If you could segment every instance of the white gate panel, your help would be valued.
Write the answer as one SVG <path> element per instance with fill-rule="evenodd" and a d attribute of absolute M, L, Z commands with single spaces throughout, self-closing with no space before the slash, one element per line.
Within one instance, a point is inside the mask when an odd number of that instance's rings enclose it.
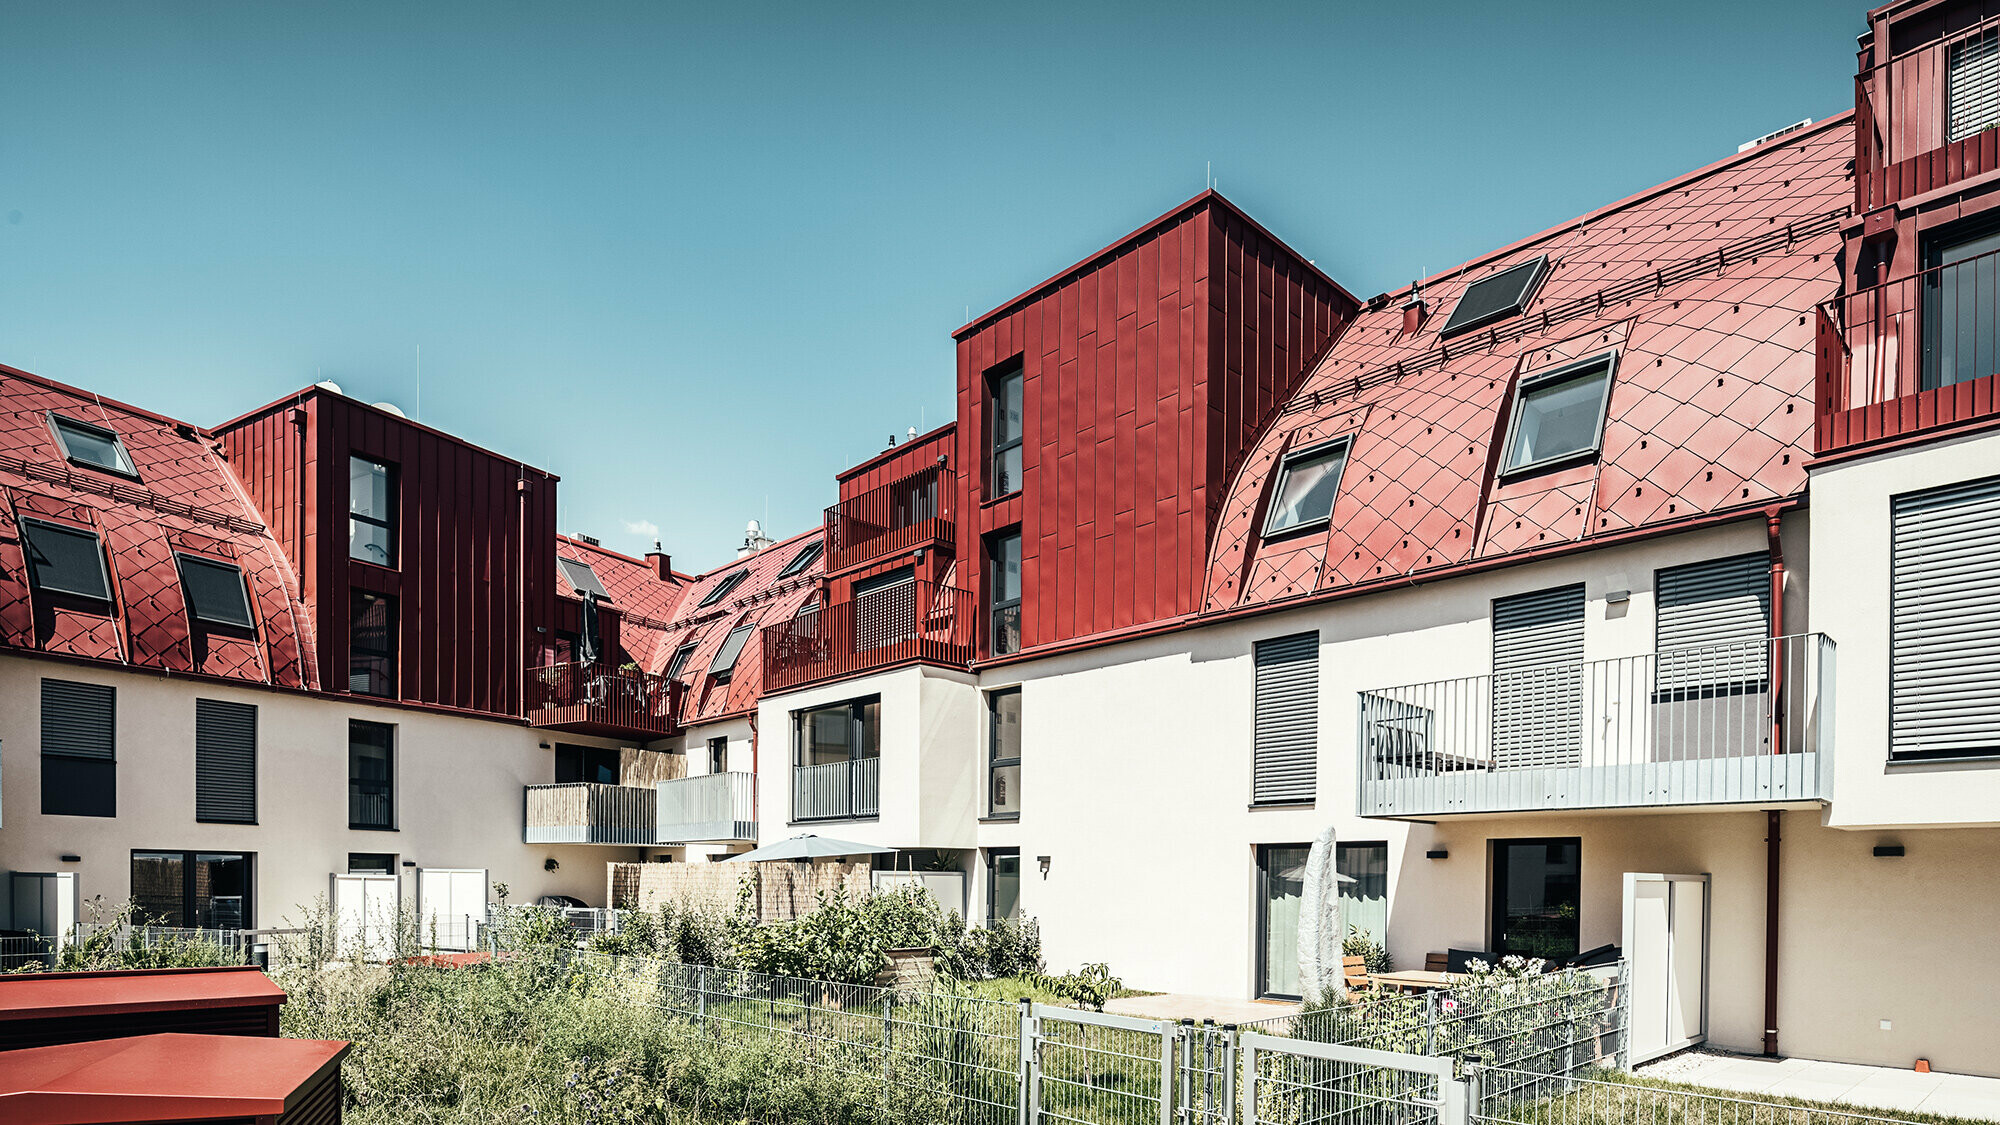
<path fill-rule="evenodd" d="M 1647 873 L 1625 873 L 1623 942 L 1629 969 L 1629 1051 L 1632 1066 L 1704 1040 L 1706 1031 L 1707 907 L 1709 876 Z"/>
<path fill-rule="evenodd" d="M 358 956 L 371 961 L 386 960 L 394 951 L 394 931 L 400 904 L 399 881 L 395 875 L 336 873 L 331 876 L 330 897 L 334 916 L 336 951 L 339 956 Z"/>
<path fill-rule="evenodd" d="M 486 917 L 486 869 L 420 869 L 418 875 L 419 943 L 427 948 L 458 951 L 470 950 L 476 946 L 478 922 Z"/>

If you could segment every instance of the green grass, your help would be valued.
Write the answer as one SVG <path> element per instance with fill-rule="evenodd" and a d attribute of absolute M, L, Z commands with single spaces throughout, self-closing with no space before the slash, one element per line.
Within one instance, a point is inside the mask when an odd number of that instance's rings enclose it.
<path fill-rule="evenodd" d="M 1629 1125 L 1636 1120 L 1653 1125 L 1750 1125 L 1754 1118 L 1755 1125 L 1840 1125 L 1849 1118 L 1886 1119 L 1930 1125 L 1992 1125 L 1976 1119 L 1816 1100 L 1782 1097 L 1682 1083 L 1614 1071 L 1594 1071 L 1588 1077 L 1606 1085 L 1580 1087 L 1580 1092 L 1548 1098 L 1516 1107 L 1504 1116 L 1523 1125 Z M 1728 1101 L 1709 1102 L 1700 1097 L 1668 1098 L 1646 1096 L 1642 1091 L 1705 1096 Z M 1746 1101 L 1790 1107 L 1797 1112 L 1771 1111 L 1742 1105 Z M 1614 1086 L 1633 1088 L 1630 1094 L 1607 1088 Z"/>

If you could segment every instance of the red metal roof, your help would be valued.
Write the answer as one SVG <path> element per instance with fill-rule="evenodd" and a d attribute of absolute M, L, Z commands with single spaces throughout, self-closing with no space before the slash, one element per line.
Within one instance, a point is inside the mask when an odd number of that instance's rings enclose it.
<path fill-rule="evenodd" d="M 12 648 L 297 688 L 317 687 L 310 619 L 300 595 L 297 573 L 203 430 L 10 367 L 0 366 L 0 649 Z M 106 548 L 116 611 L 109 615 L 33 597 L 27 580 L 18 520 L 27 515 L 97 533 Z M 173 555 L 177 550 L 235 563 L 248 580 L 255 636 L 192 628 Z M 131 460 L 137 479 L 67 462 L 48 421 L 52 413 L 116 431 Z"/>
<path fill-rule="evenodd" d="M 166 1010 L 284 1004 L 287 994 L 253 965 L 204 968 L 17 974 L 0 975 L 0 1021 L 95 1015 L 128 1014 Z"/>
<path fill-rule="evenodd" d="M 273 1116 L 283 1113 L 296 1093 L 339 1066 L 351 1046 L 346 1042 L 167 1033 L 0 1052 L 0 1118 L 18 1125 L 161 1122 Z"/>
<path fill-rule="evenodd" d="M 669 619 L 668 628 L 659 631 L 649 661 L 628 638 L 627 649 L 650 671 L 663 674 L 676 650 L 691 641 L 696 646 L 680 677 L 691 686 L 682 703 L 683 724 L 714 721 L 754 710 L 763 688 L 762 627 L 792 616 L 814 595 L 823 572 L 823 556 L 798 573 L 780 580 L 776 575 L 809 543 L 822 537 L 820 528 L 778 542 L 756 554 L 710 570 L 693 579 Z M 731 631 L 744 624 L 754 626 L 726 682 L 718 682 L 706 672 L 709 664 Z M 726 596 L 712 606 L 699 605 L 709 592 L 738 569 L 747 571 L 746 577 Z"/>
<path fill-rule="evenodd" d="M 1210 558 L 1205 609 L 1212 612 L 1430 573 L 1562 543 L 1785 501 L 1802 493 L 1812 438 L 1814 306 L 1837 291 L 1838 220 L 1851 194 L 1845 166 L 1854 153 L 1851 117 L 1840 117 L 1722 162 L 1432 278 L 1421 287 L 1430 313 L 1415 333 L 1404 333 L 1401 301 L 1379 302 L 1360 313 L 1257 441 L 1229 489 Z M 1519 378 L 1613 348 L 1619 350 L 1599 456 L 1587 465 L 1498 482 L 1495 471 L 1513 386 Z M 1268 478 L 1282 452 L 1346 435 L 1353 441 L 1328 530 L 1266 543 L 1260 535 Z M 1544 254 L 1554 267 L 1521 315 L 1442 341 L 1437 332 L 1467 286 L 1492 272 Z"/>

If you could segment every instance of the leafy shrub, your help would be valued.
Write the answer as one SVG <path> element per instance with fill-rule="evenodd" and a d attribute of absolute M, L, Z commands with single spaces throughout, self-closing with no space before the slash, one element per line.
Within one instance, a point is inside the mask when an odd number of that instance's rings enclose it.
<path fill-rule="evenodd" d="M 634 910 L 620 914 L 618 929 L 594 935 L 589 944 L 593 950 L 614 955 L 640 956 L 688 963 L 732 968 L 735 961 L 734 949 L 740 928 L 737 918 L 693 904 L 667 902 L 650 911 Z"/>
<path fill-rule="evenodd" d="M 1095 1011 L 1103 1011 L 1105 1003 L 1116 996 L 1123 987 L 1122 979 L 1112 975 L 1107 963 L 1087 963 L 1075 972 L 1052 976 L 1040 973 L 1028 974 L 1030 982 L 1070 1001 Z"/>
<path fill-rule="evenodd" d="M 1017 920 L 1003 919 L 971 933 L 968 960 L 977 963 L 978 972 L 961 975 L 961 979 L 1008 977 L 1042 972 L 1041 943 L 1038 925 L 1032 917 Z"/>
<path fill-rule="evenodd" d="M 1355 926 L 1350 926 L 1342 946 L 1343 956 L 1360 956 L 1368 973 L 1384 973 L 1390 971 L 1391 962 L 1385 946 L 1374 939 L 1370 933 Z"/>

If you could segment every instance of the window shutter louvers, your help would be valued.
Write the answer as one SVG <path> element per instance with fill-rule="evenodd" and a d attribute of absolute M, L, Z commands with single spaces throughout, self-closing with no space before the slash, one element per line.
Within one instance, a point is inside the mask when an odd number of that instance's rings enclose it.
<path fill-rule="evenodd" d="M 256 750 L 257 710 L 256 706 L 224 701 L 196 699 L 196 819 L 203 822 L 256 823 Z"/>
<path fill-rule="evenodd" d="M 115 758 L 115 689 L 103 685 L 48 679 L 42 680 L 42 753 L 110 761 Z"/>
<path fill-rule="evenodd" d="M 1958 141 L 1977 134 L 2000 120 L 2000 30 L 1989 30 L 1950 44 L 1947 54 L 1948 141 Z"/>
<path fill-rule="evenodd" d="M 1254 651 L 1255 675 L 1255 709 L 1253 747 L 1253 801 L 1259 803 L 1312 801 L 1315 795 L 1318 715 L 1318 634 L 1308 633 L 1256 643 Z"/>
<path fill-rule="evenodd" d="M 1495 764 L 1507 768 L 1575 766 L 1580 760 L 1582 685 L 1584 642 L 1584 586 L 1575 585 L 1496 599 L 1493 604 L 1493 732 Z"/>
<path fill-rule="evenodd" d="M 1995 577 L 1992 560 L 2000 557 L 2000 477 L 1894 498 L 1892 511 L 1890 748 L 1892 755 L 1938 757 L 1990 754 L 2000 750 L 2000 580 Z"/>
<path fill-rule="evenodd" d="M 1766 644 L 1770 629 L 1771 575 L 1769 554 L 1753 553 L 1663 569 L 1656 573 L 1656 687 L 1665 690 L 1761 684 L 1769 677 Z"/>

